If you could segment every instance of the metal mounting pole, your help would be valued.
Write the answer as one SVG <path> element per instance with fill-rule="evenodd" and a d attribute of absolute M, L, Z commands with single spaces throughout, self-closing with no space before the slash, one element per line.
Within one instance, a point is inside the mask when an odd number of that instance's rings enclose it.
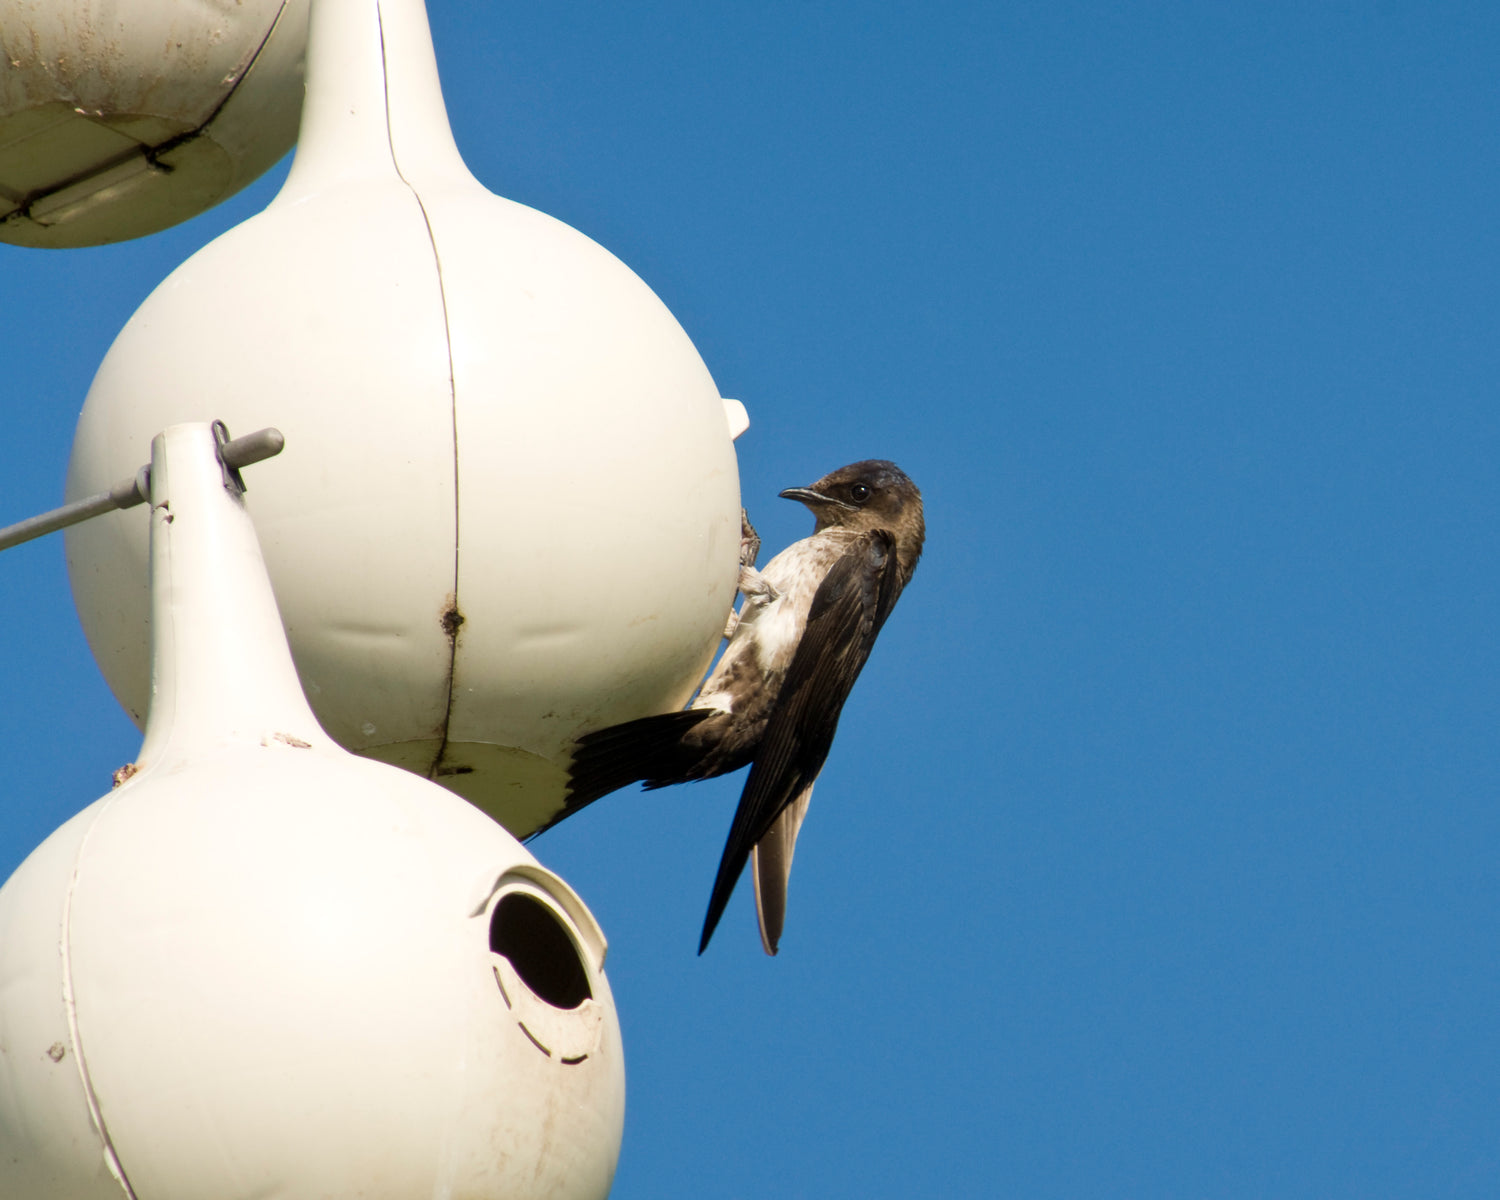
<path fill-rule="evenodd" d="M 126 509 L 145 502 L 150 493 L 150 468 L 148 464 L 139 469 L 134 476 L 115 485 L 111 489 L 0 529 L 0 551 L 117 509 Z M 285 445 L 284 435 L 273 427 L 268 427 L 251 434 L 221 443 L 219 447 L 220 460 L 228 473 L 278 455 Z M 236 481 L 243 491 L 243 484 L 236 475 Z"/>

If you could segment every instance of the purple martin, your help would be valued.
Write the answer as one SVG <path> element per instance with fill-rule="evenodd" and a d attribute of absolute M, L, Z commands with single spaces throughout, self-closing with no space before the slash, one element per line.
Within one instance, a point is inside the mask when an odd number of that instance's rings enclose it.
<path fill-rule="evenodd" d="M 754 548 L 743 554 L 740 588 L 746 598 L 738 614 L 731 613 L 725 650 L 688 709 L 634 720 L 582 735 L 576 743 L 565 807 L 548 827 L 608 793 L 639 780 L 649 789 L 715 776 L 751 765 L 714 882 L 698 952 L 704 952 L 747 862 L 753 860 L 757 907 L 763 947 L 775 955 L 784 920 L 787 884 L 796 837 L 835 733 L 840 713 L 884 623 L 917 566 L 925 536 L 921 493 L 893 462 L 867 459 L 833 471 L 808 487 L 788 488 L 779 495 L 805 504 L 817 520 L 813 534 L 777 554 L 761 572 L 754 568 Z M 746 521 L 746 543 L 759 545 Z"/>

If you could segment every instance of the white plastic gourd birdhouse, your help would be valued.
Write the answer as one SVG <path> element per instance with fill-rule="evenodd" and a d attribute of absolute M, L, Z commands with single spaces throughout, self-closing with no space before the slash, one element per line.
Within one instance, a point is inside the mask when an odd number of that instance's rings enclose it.
<path fill-rule="evenodd" d="M 203 212 L 255 179 L 283 156 L 296 139 L 309 0 L 236 0 L 232 3 L 116 2 L 109 0 L 0 0 L 0 240 L 26 246 L 64 248 L 114 242 L 153 233 Z"/>
<path fill-rule="evenodd" d="M 723 399 L 691 342 L 661 301 L 623 264 L 571 227 L 486 191 L 464 168 L 448 127 L 421 0 L 315 0 L 309 37 L 308 88 L 297 154 L 285 187 L 266 210 L 202 249 L 161 284 L 122 331 L 99 370 L 79 421 L 67 485 L 70 498 L 103 489 L 143 459 L 154 431 L 176 422 L 222 417 L 235 430 L 277 424 L 288 438 L 276 485 L 247 497 L 299 674 L 319 722 L 340 745 L 444 783 L 524 835 L 561 805 L 568 748 L 577 732 L 684 703 L 710 660 L 736 589 L 740 515 L 733 437 L 746 425 L 742 406 Z M 136 509 L 79 526 L 68 535 L 68 561 L 81 620 L 100 666 L 120 702 L 140 721 L 149 702 L 146 518 Z"/>
<path fill-rule="evenodd" d="M 342 751 L 319 728 L 299 688 L 251 523 L 207 424 L 169 427 L 152 447 L 149 512 L 154 633 L 154 692 L 138 773 L 55 832 L 0 889 L 0 1191 L 19 1200 L 245 1200 L 266 1196 L 541 1198 L 568 1200 L 606 1195 L 617 1160 L 623 1120 L 623 1067 L 618 1026 L 603 966 L 605 940 L 582 902 L 496 823 L 434 783 Z M 252 492 L 276 492 L 285 465 L 279 460 L 252 477 Z"/>

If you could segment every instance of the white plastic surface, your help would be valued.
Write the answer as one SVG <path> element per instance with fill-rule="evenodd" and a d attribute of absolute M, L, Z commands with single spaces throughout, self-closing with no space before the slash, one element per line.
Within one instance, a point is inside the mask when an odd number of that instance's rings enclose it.
<path fill-rule="evenodd" d="M 618 1026 L 603 966 L 604 938 L 581 901 L 491 820 L 428 781 L 342 752 L 319 730 L 298 689 L 249 520 L 223 485 L 206 425 L 168 429 L 154 454 L 152 524 L 157 629 L 156 692 L 138 774 L 52 835 L 0 890 L 0 1193 L 28 1200 L 249 1200 L 253 1197 L 603 1197 L 613 1176 L 623 1123 L 623 1066 Z M 566 1008 L 533 993 L 513 959 L 490 952 L 490 914 L 516 892 L 545 907 L 578 958 L 590 998 Z M 247 472 L 253 481 L 279 469 L 275 459 Z"/>
<path fill-rule="evenodd" d="M 568 749 L 578 731 L 683 704 L 711 659 L 735 592 L 740 521 L 732 432 L 744 426 L 743 407 L 723 400 L 692 344 L 662 303 L 620 262 L 571 227 L 487 192 L 464 168 L 448 129 L 421 0 L 318 0 L 310 34 L 308 95 L 297 155 L 285 188 L 268 209 L 199 252 L 156 289 L 120 335 L 97 374 L 77 430 L 67 494 L 82 496 L 135 470 L 154 431 L 176 421 L 224 418 L 235 431 L 276 424 L 289 440 L 274 481 L 252 485 L 248 500 L 300 674 L 319 721 L 341 745 L 438 779 L 524 835 L 560 806 Z M 81 525 L 67 535 L 70 572 L 83 625 L 111 688 L 138 721 L 147 702 L 144 516 L 133 510 Z"/>
<path fill-rule="evenodd" d="M 294 141 L 302 97 L 302 62 L 306 41 L 308 0 L 239 0 L 189 4 L 149 0 L 123 5 L 102 0 L 0 0 L 0 240 L 31 246 L 66 247 L 100 244 L 149 234 L 198 214 L 251 182 L 284 155 Z"/>

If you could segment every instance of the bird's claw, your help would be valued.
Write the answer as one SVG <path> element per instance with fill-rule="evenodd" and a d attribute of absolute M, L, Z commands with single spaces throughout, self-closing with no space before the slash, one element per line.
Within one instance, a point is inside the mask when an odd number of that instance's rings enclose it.
<path fill-rule="evenodd" d="M 751 566 L 742 566 L 739 577 L 738 590 L 746 599 L 738 612 L 731 610 L 723 636 L 727 639 L 732 637 L 740 622 L 751 606 L 764 606 L 778 600 L 781 594 L 764 575 Z"/>
<path fill-rule="evenodd" d="M 749 520 L 747 511 L 742 506 L 742 531 L 739 562 L 742 568 L 755 566 L 760 546 L 760 538 Z"/>
<path fill-rule="evenodd" d="M 740 571 L 737 590 L 745 595 L 747 603 L 765 604 L 775 599 L 780 595 L 755 568 L 761 542 L 758 534 L 749 520 L 747 510 L 741 506 L 742 532 L 739 557 Z M 732 637 L 741 619 L 741 612 L 730 609 L 723 635 L 726 640 Z"/>
<path fill-rule="evenodd" d="M 766 577 L 752 566 L 741 567 L 739 582 L 739 591 L 745 596 L 747 603 L 768 604 L 779 599 L 781 594 Z"/>

